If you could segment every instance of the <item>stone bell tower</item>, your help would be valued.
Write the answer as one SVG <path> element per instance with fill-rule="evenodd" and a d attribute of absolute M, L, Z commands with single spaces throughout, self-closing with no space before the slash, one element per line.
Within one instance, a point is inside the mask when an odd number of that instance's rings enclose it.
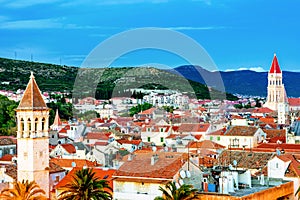
<path fill-rule="evenodd" d="M 25 180 L 34 181 L 46 192 L 46 196 L 49 197 L 49 146 L 48 129 L 49 109 L 46 105 L 36 82 L 32 72 L 26 89 L 20 102 L 16 110 L 17 120 L 17 153 L 18 157 L 17 162 L 17 173 L 18 175 L 17 180 L 20 181 Z"/>

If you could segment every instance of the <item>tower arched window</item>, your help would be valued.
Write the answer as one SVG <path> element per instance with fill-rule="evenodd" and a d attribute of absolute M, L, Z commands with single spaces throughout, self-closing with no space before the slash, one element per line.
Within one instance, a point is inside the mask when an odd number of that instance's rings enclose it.
<path fill-rule="evenodd" d="M 37 131 L 38 129 L 38 118 L 36 118 L 35 121 L 35 129 L 33 130 Z"/>
<path fill-rule="evenodd" d="M 22 117 L 20 120 L 20 127 L 19 127 L 21 132 L 25 131 L 24 130 L 24 119 Z"/>
<path fill-rule="evenodd" d="M 45 128 L 45 118 L 43 118 L 42 121 L 42 129 L 44 132 Z"/>
<path fill-rule="evenodd" d="M 28 127 L 28 131 L 31 131 L 32 130 L 31 125 L 31 119 L 29 117 L 27 121 Z"/>

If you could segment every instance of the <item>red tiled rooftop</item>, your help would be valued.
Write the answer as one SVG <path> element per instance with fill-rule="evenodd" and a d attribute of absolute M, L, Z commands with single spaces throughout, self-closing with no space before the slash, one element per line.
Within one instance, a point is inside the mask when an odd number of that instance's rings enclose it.
<path fill-rule="evenodd" d="M 141 112 L 140 114 L 147 114 L 145 115 L 153 114 L 153 112 L 157 109 L 153 107 L 151 108 Z"/>
<path fill-rule="evenodd" d="M 109 136 L 108 136 L 102 132 L 90 132 L 86 134 L 85 139 L 95 139 L 104 140 L 108 140 L 109 138 Z"/>
<path fill-rule="evenodd" d="M 205 132 L 209 129 L 210 125 L 211 124 L 205 123 L 206 124 L 202 124 L 196 123 L 198 124 L 181 124 L 178 129 L 177 132 Z"/>
<path fill-rule="evenodd" d="M 285 150 L 298 150 L 299 152 L 300 148 L 300 144 L 288 144 L 284 143 L 280 144 L 274 143 L 263 143 L 259 145 L 258 144 L 257 148 L 274 149 L 278 149 L 277 148 Z"/>
<path fill-rule="evenodd" d="M 274 111 L 266 107 L 261 107 L 263 108 L 258 108 L 254 110 L 253 109 L 253 113 L 271 113 Z"/>
<path fill-rule="evenodd" d="M 203 140 L 205 141 L 195 142 L 190 142 L 188 146 L 190 148 L 198 148 L 213 149 L 225 149 L 225 146 L 219 144 L 209 140 Z"/>
<path fill-rule="evenodd" d="M 71 154 L 76 153 L 76 149 L 74 145 L 72 144 L 61 144 L 59 145 L 67 151 L 67 152 Z"/>
<path fill-rule="evenodd" d="M 107 169 L 93 168 L 93 172 L 95 172 L 95 177 L 99 178 L 100 180 L 104 179 L 107 180 L 110 187 L 113 188 L 113 185 L 112 176 L 115 172 L 117 170 L 111 169 Z M 77 168 L 73 168 L 58 184 L 54 187 L 57 189 L 61 188 L 65 186 L 72 181 L 74 176 L 75 176 L 76 171 L 80 170 L 83 168 L 81 167 L 75 167 Z"/>
<path fill-rule="evenodd" d="M 226 133 L 226 128 L 222 128 L 224 129 L 220 129 L 216 131 L 206 134 L 209 135 L 218 135 L 216 136 L 224 135 L 225 131 Z"/>
<path fill-rule="evenodd" d="M 130 140 L 120 139 L 115 141 L 119 142 L 117 143 L 124 144 L 129 144 L 138 145 L 143 141 L 141 140 Z"/>
<path fill-rule="evenodd" d="M 119 169 L 114 175 L 114 177 L 123 178 L 121 177 L 138 178 L 144 177 L 147 178 L 161 178 L 168 179 L 172 180 L 182 166 L 187 158 L 186 154 L 175 152 L 153 152 L 149 153 L 136 153 L 131 161 L 126 161 Z M 151 165 L 151 158 L 154 154 L 158 154 L 158 161 L 153 165 Z"/>
<path fill-rule="evenodd" d="M 232 127 L 226 132 L 224 136 L 254 136 L 254 135 L 258 129 L 259 128 L 248 126 L 234 126 Z"/>
<path fill-rule="evenodd" d="M 76 167 L 80 167 L 81 168 L 85 166 L 86 167 L 93 167 L 98 166 L 100 165 L 95 162 L 93 162 L 83 159 L 67 159 L 55 158 L 51 158 L 51 162 L 52 162 L 62 167 L 63 168 L 73 168 L 72 165 L 73 161 L 76 165 Z"/>
<path fill-rule="evenodd" d="M 104 146 L 108 145 L 108 142 L 104 142 L 98 141 L 96 142 L 95 142 L 94 146 Z"/>
<path fill-rule="evenodd" d="M 290 106 L 300 106 L 300 98 L 288 98 L 288 102 Z"/>
<path fill-rule="evenodd" d="M 1 159 L 0 157 L 0 161 L 12 161 L 12 159 L 14 156 L 15 155 L 8 154 L 4 155 Z"/>
<path fill-rule="evenodd" d="M 258 120 L 265 123 L 267 124 L 276 122 L 274 121 L 276 120 L 272 117 L 268 116 L 266 117 L 262 117 Z"/>

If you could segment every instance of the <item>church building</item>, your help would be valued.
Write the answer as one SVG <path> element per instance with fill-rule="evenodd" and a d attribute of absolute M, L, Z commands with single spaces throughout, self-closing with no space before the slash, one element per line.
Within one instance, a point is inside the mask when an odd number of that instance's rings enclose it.
<path fill-rule="evenodd" d="M 282 72 L 280 68 L 276 54 L 274 54 L 274 57 L 268 75 L 268 81 L 267 96 L 267 100 L 264 106 L 270 108 L 271 110 L 278 111 L 278 105 L 288 103 L 288 101 L 284 85 L 282 79 L 283 79 Z"/>
<path fill-rule="evenodd" d="M 33 73 L 31 73 L 30 79 L 26 89 L 20 102 L 16 110 L 17 120 L 17 156 L 18 154 L 17 163 L 17 180 L 20 181 L 24 180 L 33 181 L 33 180 L 46 192 L 46 196 L 49 197 L 49 140 L 48 136 L 49 118 L 49 109 L 46 105 L 33 75 Z"/>

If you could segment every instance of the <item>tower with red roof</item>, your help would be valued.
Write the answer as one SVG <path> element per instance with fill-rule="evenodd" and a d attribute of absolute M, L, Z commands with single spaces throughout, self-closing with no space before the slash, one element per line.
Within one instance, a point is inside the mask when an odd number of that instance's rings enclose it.
<path fill-rule="evenodd" d="M 267 100 L 265 104 L 264 103 L 264 107 L 267 107 L 275 111 L 278 111 L 278 106 L 281 104 L 287 104 L 287 98 L 285 88 L 282 79 L 283 78 L 281 69 L 280 68 L 276 54 L 275 53 L 273 59 L 268 75 L 268 81 L 267 96 Z"/>

